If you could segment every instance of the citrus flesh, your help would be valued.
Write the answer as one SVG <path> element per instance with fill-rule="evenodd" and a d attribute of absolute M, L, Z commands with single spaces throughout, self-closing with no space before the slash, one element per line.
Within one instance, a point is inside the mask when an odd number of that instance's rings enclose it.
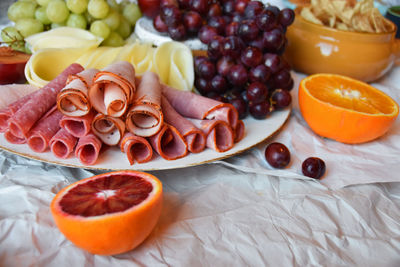
<path fill-rule="evenodd" d="M 160 181 L 155 177 L 147 173 L 135 171 L 117 171 L 87 178 L 72 184 L 62 190 L 56 195 L 51 204 L 51 211 L 57 226 L 66 237 L 77 246 L 94 254 L 107 255 L 113 255 L 123 253 L 133 249 L 145 240 L 155 226 L 161 213 L 162 201 L 162 186 Z"/>
<path fill-rule="evenodd" d="M 384 93 L 368 84 L 354 79 L 339 75 L 327 74 L 316 74 L 307 77 L 301 81 L 299 88 L 299 102 L 300 110 L 305 120 L 313 131 L 319 135 L 345 143 L 353 144 L 367 142 L 377 138 L 384 134 L 394 122 L 399 112 L 398 104 L 394 100 Z"/>

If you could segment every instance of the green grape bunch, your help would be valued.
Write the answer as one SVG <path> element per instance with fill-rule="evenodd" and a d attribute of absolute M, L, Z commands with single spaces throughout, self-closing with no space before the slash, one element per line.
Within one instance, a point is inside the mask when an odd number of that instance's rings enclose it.
<path fill-rule="evenodd" d="M 5 27 L 1 32 L 2 42 L 8 45 L 15 50 L 29 53 L 24 40 L 28 36 L 58 27 L 65 26 L 78 28 L 90 31 L 91 33 L 104 39 L 101 45 L 114 46 L 119 46 L 124 45 L 125 41 L 132 33 L 136 22 L 142 15 L 140 9 L 136 3 L 132 3 L 126 0 L 119 3 L 114 0 L 18 0 L 9 6 L 7 14 L 9 19 L 13 22 L 12 26 Z"/>

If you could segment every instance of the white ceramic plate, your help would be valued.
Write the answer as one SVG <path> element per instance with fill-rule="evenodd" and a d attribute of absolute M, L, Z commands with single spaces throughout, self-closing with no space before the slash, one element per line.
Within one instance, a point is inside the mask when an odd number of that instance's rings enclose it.
<path fill-rule="evenodd" d="M 39 153 L 33 152 L 26 144 L 18 145 L 11 144 L 6 141 L 3 134 L 0 134 L 0 148 L 10 152 L 21 156 L 48 163 L 71 167 L 102 170 L 124 170 L 131 169 L 144 171 L 180 168 L 202 164 L 236 155 L 260 143 L 268 138 L 278 131 L 282 127 L 289 117 L 291 109 L 273 112 L 267 119 L 261 120 L 257 120 L 248 117 L 244 121 L 246 129 L 245 137 L 240 142 L 236 143 L 232 149 L 223 153 L 218 153 L 211 149 L 207 148 L 203 152 L 195 154 L 190 153 L 185 157 L 177 160 L 169 161 L 162 158 L 155 153 L 153 155 L 153 159 L 149 162 L 141 164 L 135 164 L 131 166 L 125 154 L 120 151 L 119 147 L 111 147 L 104 150 L 100 155 L 96 165 L 91 166 L 83 165 L 76 157 L 72 155 L 67 159 L 60 159 L 54 156 L 51 152 Z"/>

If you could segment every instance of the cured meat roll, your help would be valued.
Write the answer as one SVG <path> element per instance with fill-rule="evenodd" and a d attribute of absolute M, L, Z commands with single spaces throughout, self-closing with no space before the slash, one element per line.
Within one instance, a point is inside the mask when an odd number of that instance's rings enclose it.
<path fill-rule="evenodd" d="M 10 143 L 15 144 L 24 144 L 26 143 L 26 139 L 25 137 L 21 138 L 15 136 L 9 131 L 11 130 L 6 130 L 4 134 L 5 139 Z"/>
<path fill-rule="evenodd" d="M 239 119 L 235 129 L 233 129 L 234 131 L 234 142 L 236 143 L 240 141 L 245 135 L 245 126 L 243 121 Z"/>
<path fill-rule="evenodd" d="M 156 135 L 149 137 L 150 143 L 155 151 L 163 158 L 167 160 L 173 160 L 181 158 L 187 155 L 188 151 L 187 149 L 187 145 L 183 137 L 176 128 L 165 123 L 164 124 L 160 131 Z"/>
<path fill-rule="evenodd" d="M 206 146 L 213 149 L 218 152 L 223 152 L 227 151 L 233 147 L 234 143 L 234 133 L 232 129 L 228 123 L 224 121 L 220 120 L 202 120 L 190 119 L 199 129 L 201 129 L 206 136 Z"/>
<path fill-rule="evenodd" d="M 75 155 L 83 165 L 94 165 L 98 159 L 102 145 L 102 141 L 96 136 L 92 133 L 89 133 L 89 134 L 79 139 L 75 149 Z"/>
<path fill-rule="evenodd" d="M 63 117 L 60 122 L 60 126 L 63 128 L 72 135 L 78 138 L 82 137 L 88 134 L 91 130 L 91 125 L 96 113 L 92 111 L 87 114 L 81 117 L 77 117 L 63 116 Z"/>
<path fill-rule="evenodd" d="M 120 143 L 120 147 L 122 152 L 126 154 L 129 161 L 130 165 L 133 165 L 135 161 L 139 163 L 144 163 L 149 161 L 152 159 L 153 151 L 152 147 L 148 141 L 148 140 L 142 137 L 136 136 L 130 132 L 126 132 Z"/>
<path fill-rule="evenodd" d="M 34 96 L 35 92 L 32 93 L 21 98 L 7 106 L 7 107 L 0 110 L 0 132 L 5 132 L 8 128 L 8 122 L 9 118 L 13 115 L 22 107 Z"/>
<path fill-rule="evenodd" d="M 93 85 L 89 88 L 89 97 L 91 105 L 99 112 L 106 115 L 116 117 L 120 117 L 125 114 L 128 106 L 130 104 L 135 93 L 135 71 L 131 63 L 124 61 L 120 61 L 109 65 L 96 74 Z"/>
<path fill-rule="evenodd" d="M 92 124 L 92 130 L 95 135 L 106 144 L 111 146 L 113 145 L 117 145 L 120 141 L 124 134 L 125 130 L 125 124 L 122 119 L 104 115 L 105 114 L 97 114 L 94 118 Z"/>
<path fill-rule="evenodd" d="M 0 109 L 4 109 L 5 108 L 9 105 L 22 98 L 38 90 L 38 88 L 32 85 L 26 84 L 7 84 L 5 85 L 0 85 Z"/>
<path fill-rule="evenodd" d="M 53 136 L 49 143 L 50 147 L 50 149 L 54 155 L 58 158 L 65 159 L 69 157 L 71 153 L 73 153 L 76 144 L 78 140 L 78 138 L 77 138 L 72 135 L 66 130 L 64 128 L 60 128 L 58 132 Z"/>
<path fill-rule="evenodd" d="M 58 131 L 60 129 L 59 122 L 63 115 L 55 106 L 53 110 L 41 118 L 32 129 L 29 134 L 27 141 L 28 146 L 34 151 L 40 153 L 45 152 L 49 146 L 49 143 L 51 139 Z"/>
<path fill-rule="evenodd" d="M 19 109 L 9 120 L 9 128 L 12 134 L 17 137 L 21 138 L 26 137 L 28 133 L 35 123 L 52 107 L 56 104 L 57 95 L 62 88 L 64 87 L 66 82 L 69 75 L 75 74 L 83 70 L 82 66 L 74 63 L 68 67 L 60 74 L 56 78 L 50 82 L 36 93 L 30 100 L 26 102 L 24 106 Z"/>
<path fill-rule="evenodd" d="M 185 140 L 188 146 L 188 150 L 193 153 L 198 153 L 204 150 L 206 143 L 206 138 L 204 133 L 199 129 L 191 122 L 179 114 L 175 110 L 168 101 L 165 97 L 162 97 L 162 107 L 164 115 L 165 122 L 173 126 L 181 133 Z"/>
<path fill-rule="evenodd" d="M 158 75 L 156 73 L 148 71 L 143 74 L 135 96 L 133 104 L 127 114 L 126 122 L 126 126 L 129 131 L 138 136 L 148 137 L 157 133 L 162 128 L 164 117 L 161 108 L 161 87 Z"/>
<path fill-rule="evenodd" d="M 233 129 L 235 128 L 238 120 L 238 113 L 236 109 L 230 104 L 217 101 L 194 93 L 187 91 L 181 91 L 165 85 L 162 86 L 163 94 L 168 100 L 178 113 L 185 117 L 203 120 L 204 119 L 213 119 L 226 121 Z"/>
<path fill-rule="evenodd" d="M 57 98 L 57 105 L 59 110 L 65 115 L 74 117 L 79 116 L 83 116 L 89 113 L 91 108 L 91 105 L 88 98 L 88 91 L 93 83 L 93 79 L 98 72 L 98 69 L 87 69 L 77 74 L 69 76 L 66 86 L 62 89 Z"/>

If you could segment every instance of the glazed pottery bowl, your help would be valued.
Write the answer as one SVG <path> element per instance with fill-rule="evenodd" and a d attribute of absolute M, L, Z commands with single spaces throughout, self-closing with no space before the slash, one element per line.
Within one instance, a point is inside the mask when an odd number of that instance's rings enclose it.
<path fill-rule="evenodd" d="M 285 53 L 285 57 L 294 69 L 307 74 L 324 73 L 329 73 L 345 75 L 366 82 L 371 82 L 381 77 L 387 73 L 400 57 L 400 39 L 396 39 L 395 35 L 397 28 L 395 24 L 389 22 L 392 28 L 390 32 L 382 33 L 363 33 L 339 30 L 309 22 L 298 15 L 292 25 L 288 27 L 286 35 L 288 40 L 288 45 Z"/>

